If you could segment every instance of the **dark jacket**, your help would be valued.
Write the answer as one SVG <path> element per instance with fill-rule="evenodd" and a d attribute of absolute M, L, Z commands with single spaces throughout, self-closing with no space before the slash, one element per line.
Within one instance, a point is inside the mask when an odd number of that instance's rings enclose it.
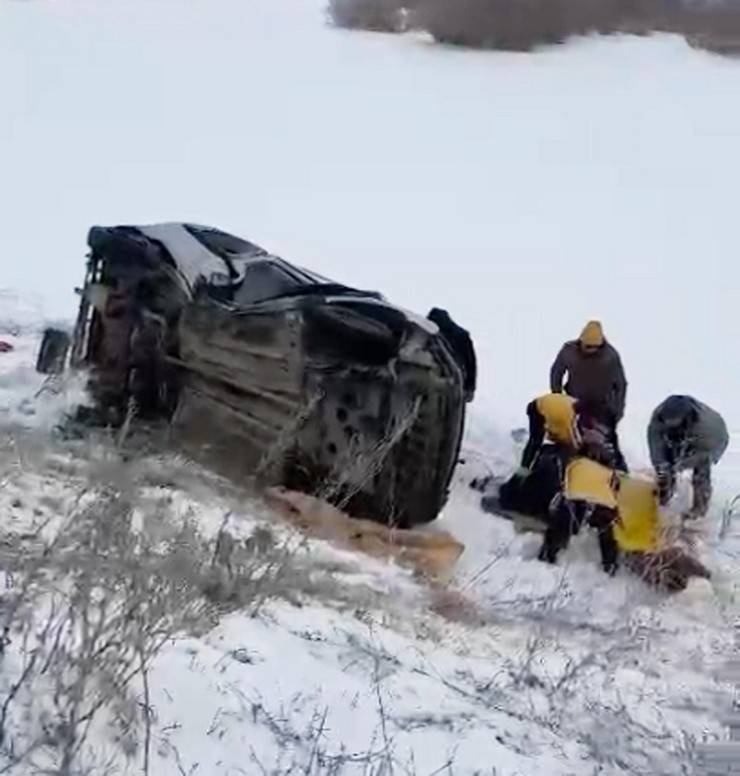
<path fill-rule="evenodd" d="M 729 442 L 728 430 L 722 417 L 717 411 L 691 397 L 690 396 L 670 397 L 654 410 L 648 428 L 648 441 L 651 460 L 655 468 L 667 466 L 677 470 L 694 468 L 703 463 L 717 463 L 725 452 Z M 685 422 L 678 433 L 672 436 L 663 418 L 663 412 L 668 402 L 675 402 L 677 398 L 681 400 L 686 408 Z"/>
<path fill-rule="evenodd" d="M 615 348 L 607 342 L 603 346 L 596 354 L 584 354 L 576 341 L 567 342 L 558 354 L 552 366 L 550 378 L 552 392 L 565 392 L 577 399 L 604 406 L 619 420 L 623 417 L 626 399 L 627 382 L 620 357 Z M 567 383 L 562 384 L 567 372 Z"/>
<path fill-rule="evenodd" d="M 475 394 L 477 379 L 477 362 L 476 355 L 472 340 L 468 331 L 454 322 L 446 310 L 439 308 L 432 308 L 427 317 L 438 326 L 443 337 L 448 343 L 463 374 L 463 387 L 467 401 L 471 401 Z"/>

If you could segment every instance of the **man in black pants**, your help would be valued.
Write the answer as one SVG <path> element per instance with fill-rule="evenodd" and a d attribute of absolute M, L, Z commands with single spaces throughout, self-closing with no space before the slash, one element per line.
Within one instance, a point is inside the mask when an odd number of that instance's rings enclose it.
<path fill-rule="evenodd" d="M 578 534 L 582 525 L 586 523 L 598 530 L 603 570 L 612 576 L 618 568 L 618 547 L 612 527 L 618 518 L 617 494 L 618 488 L 618 478 L 613 470 L 594 461 L 580 457 L 573 460 L 566 468 L 562 491 L 554 498 L 543 543 L 538 556 L 540 560 L 555 564 L 559 552 L 568 546 L 571 536 Z"/>
<path fill-rule="evenodd" d="M 607 574 L 614 575 L 618 567 L 618 546 L 612 529 L 617 518 L 616 510 L 582 501 L 571 502 L 561 498 L 554 506 L 539 555 L 539 560 L 554 564 L 560 551 L 567 548 L 571 537 L 577 535 L 584 523 L 597 529 L 601 555 L 602 567 Z"/>

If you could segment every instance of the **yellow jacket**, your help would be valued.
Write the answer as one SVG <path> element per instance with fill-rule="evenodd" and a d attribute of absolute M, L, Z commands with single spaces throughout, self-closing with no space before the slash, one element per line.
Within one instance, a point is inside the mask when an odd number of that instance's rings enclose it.
<path fill-rule="evenodd" d="M 587 503 L 612 509 L 617 509 L 617 496 L 619 481 L 615 472 L 611 469 L 587 458 L 579 457 L 572 460 L 566 468 L 565 473 L 563 494 L 568 500 L 583 501 Z"/>
<path fill-rule="evenodd" d="M 563 444 L 575 449 L 578 444 L 578 434 L 576 426 L 575 399 L 562 393 L 550 393 L 539 397 L 535 402 L 538 411 L 544 420 L 546 432 L 552 441 Z"/>
<path fill-rule="evenodd" d="M 566 467 L 563 494 L 568 500 L 577 500 L 617 510 L 618 518 L 614 525 L 614 536 L 621 550 L 627 552 L 653 552 L 660 548 L 660 530 L 657 491 L 654 483 L 614 471 L 587 458 L 576 458 Z"/>
<path fill-rule="evenodd" d="M 615 538 L 621 550 L 628 552 L 654 552 L 660 548 L 660 524 L 657 489 L 654 482 L 621 474 L 618 495 L 618 509 L 619 519 L 614 528 Z"/>

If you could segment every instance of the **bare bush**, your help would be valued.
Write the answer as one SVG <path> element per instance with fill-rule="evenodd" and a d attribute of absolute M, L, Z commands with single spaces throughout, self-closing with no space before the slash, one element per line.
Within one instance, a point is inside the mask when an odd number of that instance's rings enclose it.
<path fill-rule="evenodd" d="M 6 591 L 0 599 L 1 657 L 3 670 L 0 680 L 0 772 L 10 772 L 22 767 L 60 776 L 87 772 L 104 773 L 107 768 L 89 742 L 109 739 L 114 760 L 123 756 L 140 758 L 142 773 L 149 774 L 152 716 L 149 683 L 150 665 L 164 647 L 178 637 L 201 634 L 213 626 L 223 608 L 248 608 L 253 613 L 295 580 L 285 571 L 296 550 L 276 542 L 270 531 L 257 529 L 249 539 L 237 541 L 226 530 L 228 514 L 214 543 L 203 537 L 191 521 L 172 520 L 165 507 L 147 508 L 138 491 L 135 472 L 110 449 L 110 460 L 92 464 L 67 517 L 60 516 L 51 533 L 47 524 L 34 534 L 4 535 L 0 544 Z"/>
<path fill-rule="evenodd" d="M 417 0 L 413 16 L 415 25 L 429 32 L 437 41 L 456 45 L 517 51 L 527 51 L 541 45 L 562 43 L 570 37 L 595 33 L 606 34 L 626 31 L 644 33 L 662 27 L 663 5 L 659 0 Z"/>
<path fill-rule="evenodd" d="M 329 0 L 329 14 L 332 21 L 336 26 L 349 29 L 359 29 L 382 32 L 399 32 L 404 29 L 406 15 L 403 0 Z"/>
<path fill-rule="evenodd" d="M 723 7 L 712 7 L 704 9 L 687 9 L 677 18 L 675 26 L 676 31 L 681 32 L 692 47 L 706 50 L 712 53 L 736 57 L 740 55 L 740 6 L 734 5 Z"/>
<path fill-rule="evenodd" d="M 206 556 L 202 542 L 191 525 L 182 526 L 163 539 L 159 525 L 154 539 L 146 524 L 137 526 L 134 506 L 115 489 L 101 489 L 84 495 L 80 507 L 49 542 L 30 541 L 18 546 L 12 558 L 6 558 L 9 591 L 2 601 L 7 650 L 15 643 L 16 672 L 7 664 L 0 727 L 0 759 L 7 771 L 31 758 L 31 764 L 44 772 L 67 775 L 77 771 L 93 726 L 104 716 L 115 729 L 125 752 L 136 752 L 143 737 L 145 772 L 149 761 L 149 705 L 145 700 L 143 716 L 131 695 L 131 686 L 138 677 L 148 698 L 148 667 L 163 647 L 180 632 L 202 631 L 211 625 L 208 607 L 199 591 Z"/>
<path fill-rule="evenodd" d="M 437 42 L 460 46 L 517 51 L 529 51 L 539 46 L 562 43 L 572 37 L 593 34 L 608 35 L 618 33 L 645 35 L 655 32 L 670 32 L 683 35 L 691 46 L 721 54 L 740 55 L 740 7 L 729 5 L 690 6 L 665 0 L 329 0 L 329 15 L 335 25 L 345 28 L 392 32 L 402 32 L 412 28 L 427 31 Z"/>
<path fill-rule="evenodd" d="M 241 610 L 255 617 L 274 598 L 293 601 L 308 596 L 342 607 L 377 606 L 382 594 L 371 589 L 350 588 L 334 574 L 336 561 L 325 568 L 315 554 L 306 552 L 306 537 L 257 524 L 248 532 L 227 512 L 215 537 L 207 537 L 196 527 L 197 514 L 175 510 L 167 491 L 151 493 L 152 487 L 183 479 L 193 488 L 194 469 L 182 470 L 178 459 L 131 456 L 125 435 L 60 445 L 20 434 L 0 443 L 0 458 L 13 487 L 23 485 L 23 476 L 61 464 L 67 496 L 56 499 L 23 533 L 0 532 L 0 566 L 6 578 L 0 604 L 0 772 L 34 772 L 59 775 L 120 772 L 122 759 L 133 759 L 132 767 L 149 775 L 158 731 L 149 679 L 151 663 L 176 639 L 200 634 L 211 628 L 225 611 Z M 167 755 L 179 758 L 175 747 Z M 344 762 L 340 751 L 335 762 Z"/>

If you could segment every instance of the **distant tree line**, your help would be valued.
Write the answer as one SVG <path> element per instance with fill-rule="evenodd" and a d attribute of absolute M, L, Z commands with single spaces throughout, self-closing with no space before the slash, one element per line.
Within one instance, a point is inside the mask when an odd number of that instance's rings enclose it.
<path fill-rule="evenodd" d="M 740 55 L 740 3 L 736 0 L 329 0 L 329 14 L 333 24 L 344 28 L 397 33 L 415 30 L 427 32 L 439 43 L 470 47 L 518 51 L 528 51 L 541 46 L 558 44 L 576 36 L 622 34 L 648 35 L 655 32 L 682 34 L 691 45 L 725 55 Z"/>

